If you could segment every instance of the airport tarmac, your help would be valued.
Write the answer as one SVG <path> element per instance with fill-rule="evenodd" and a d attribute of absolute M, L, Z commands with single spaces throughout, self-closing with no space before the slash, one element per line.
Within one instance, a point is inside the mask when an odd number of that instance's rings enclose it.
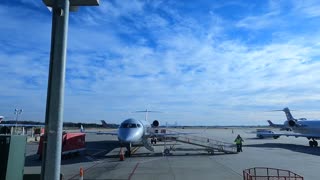
<path fill-rule="evenodd" d="M 308 140 L 305 138 L 281 137 L 278 139 L 256 139 L 254 134 L 255 128 L 235 128 L 232 134 L 232 129 L 173 129 L 182 132 L 194 132 L 196 136 L 201 136 L 232 143 L 236 136 L 240 133 L 244 140 L 243 152 L 236 154 L 219 154 L 211 155 L 197 147 L 187 144 L 172 142 L 165 143 L 166 145 L 175 144 L 175 146 L 181 148 L 194 149 L 194 151 L 172 151 L 170 156 L 163 156 L 164 144 L 159 142 L 155 147 L 155 152 L 151 152 L 142 147 L 133 148 L 133 156 L 122 161 L 119 160 L 119 145 L 115 136 L 103 135 L 87 134 L 86 138 L 87 144 L 87 151 L 84 155 L 67 159 L 62 161 L 61 171 L 65 179 L 79 179 L 79 170 L 81 166 L 84 170 L 84 179 L 137 179 L 141 180 L 154 179 L 215 179 L 242 180 L 242 173 L 244 169 L 255 167 L 266 167 L 284 169 L 289 170 L 304 177 L 305 180 L 312 180 L 319 179 L 317 174 L 318 170 L 318 163 L 320 160 L 320 148 L 312 148 L 308 146 Z M 35 155 L 38 143 L 34 142 L 30 142 L 27 146 L 26 155 L 25 174 L 40 173 L 40 167 L 41 163 Z"/>

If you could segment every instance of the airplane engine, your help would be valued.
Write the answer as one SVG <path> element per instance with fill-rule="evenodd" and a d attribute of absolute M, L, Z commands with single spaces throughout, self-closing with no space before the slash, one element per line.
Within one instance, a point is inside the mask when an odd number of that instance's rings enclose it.
<path fill-rule="evenodd" d="M 296 126 L 296 122 L 293 120 L 289 120 L 291 121 L 288 121 L 289 126 L 292 126 L 290 127 Z"/>
<path fill-rule="evenodd" d="M 159 121 L 155 120 L 154 120 L 152 124 L 152 127 L 158 127 L 159 125 Z"/>

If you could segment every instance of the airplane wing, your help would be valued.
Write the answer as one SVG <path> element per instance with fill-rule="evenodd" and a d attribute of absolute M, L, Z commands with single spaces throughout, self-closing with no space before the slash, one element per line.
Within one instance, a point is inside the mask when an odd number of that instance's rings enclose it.
<path fill-rule="evenodd" d="M 80 130 L 80 132 L 87 134 L 91 134 L 106 135 L 118 135 L 118 132 L 116 131 L 109 131 L 111 132 L 103 131 L 85 131 L 84 127 L 81 125 Z"/>
<path fill-rule="evenodd" d="M 118 132 L 112 131 L 108 132 L 104 131 L 85 131 L 81 130 L 80 132 L 87 134 L 91 134 L 104 135 L 118 135 Z"/>
<path fill-rule="evenodd" d="M 298 138 L 299 137 L 304 137 L 310 139 L 308 138 L 313 138 L 320 139 L 320 134 L 308 134 L 292 133 L 273 133 L 272 136 L 274 137 L 285 136 L 289 137 L 290 136 Z M 270 136 L 270 134 L 265 133 L 267 134 L 260 133 L 262 134 L 260 135 L 266 135 Z"/>
<path fill-rule="evenodd" d="M 109 131 L 111 132 L 105 131 L 85 131 L 83 127 L 81 126 L 80 132 L 87 134 L 91 134 L 104 135 L 118 135 L 118 132 L 116 131 Z"/>
<path fill-rule="evenodd" d="M 96 132 L 96 134 L 101 135 L 118 135 L 118 132 Z"/>

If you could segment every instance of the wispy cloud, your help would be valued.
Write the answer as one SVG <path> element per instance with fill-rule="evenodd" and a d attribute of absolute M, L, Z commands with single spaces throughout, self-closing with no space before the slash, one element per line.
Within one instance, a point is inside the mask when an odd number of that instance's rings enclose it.
<path fill-rule="evenodd" d="M 294 10 L 298 13 L 302 13 L 300 14 L 306 17 L 311 18 L 319 17 L 320 15 L 319 8 L 320 10 L 320 5 L 318 1 L 314 0 L 310 0 L 310 1 L 303 2 L 299 1 L 294 1 L 293 6 L 294 4 Z"/>
<path fill-rule="evenodd" d="M 92 121 L 106 119 L 113 123 L 130 116 L 140 117 L 129 111 L 149 108 L 166 112 L 150 117 L 170 122 L 177 122 L 183 124 L 192 124 L 196 118 L 198 124 L 261 124 L 267 119 L 283 120 L 284 115 L 280 113 L 276 115 L 263 113 L 264 110 L 283 108 L 284 106 L 297 107 L 305 111 L 308 119 L 308 109 L 315 110 L 320 99 L 317 93 L 320 89 L 318 71 L 320 67 L 319 34 L 311 24 L 319 21 L 314 12 L 307 16 L 303 14 L 309 6 L 290 1 L 273 1 L 257 4 L 232 2 L 224 4 L 205 2 L 193 4 L 200 8 L 190 12 L 191 3 L 152 1 L 132 1 L 125 3 L 118 1 L 102 1 L 100 7 L 81 8 L 78 13 L 71 13 L 68 40 L 68 49 L 65 106 L 65 120 L 70 121 Z M 51 17 L 50 13 L 40 7 L 42 2 L 15 1 L 20 6 L 13 6 L 9 3 L 0 5 L 0 19 L 4 23 L 0 24 L 0 76 L 5 78 L 0 78 L 0 106 L 0 113 L 9 114 L 17 106 L 25 108 L 24 118 L 42 120 L 44 115 L 49 58 Z M 302 22 L 307 25 L 297 29 L 291 28 Z M 320 115 L 314 111 L 310 112 L 310 116 Z M 297 22 L 287 20 L 295 16 Z"/>

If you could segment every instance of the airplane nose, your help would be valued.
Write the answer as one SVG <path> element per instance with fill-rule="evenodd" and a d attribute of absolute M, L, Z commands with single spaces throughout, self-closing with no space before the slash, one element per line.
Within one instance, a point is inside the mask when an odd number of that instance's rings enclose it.
<path fill-rule="evenodd" d="M 118 137 L 121 142 L 134 142 L 139 141 L 140 137 L 140 135 L 138 131 L 127 129 L 123 130 L 120 130 L 118 134 Z"/>

